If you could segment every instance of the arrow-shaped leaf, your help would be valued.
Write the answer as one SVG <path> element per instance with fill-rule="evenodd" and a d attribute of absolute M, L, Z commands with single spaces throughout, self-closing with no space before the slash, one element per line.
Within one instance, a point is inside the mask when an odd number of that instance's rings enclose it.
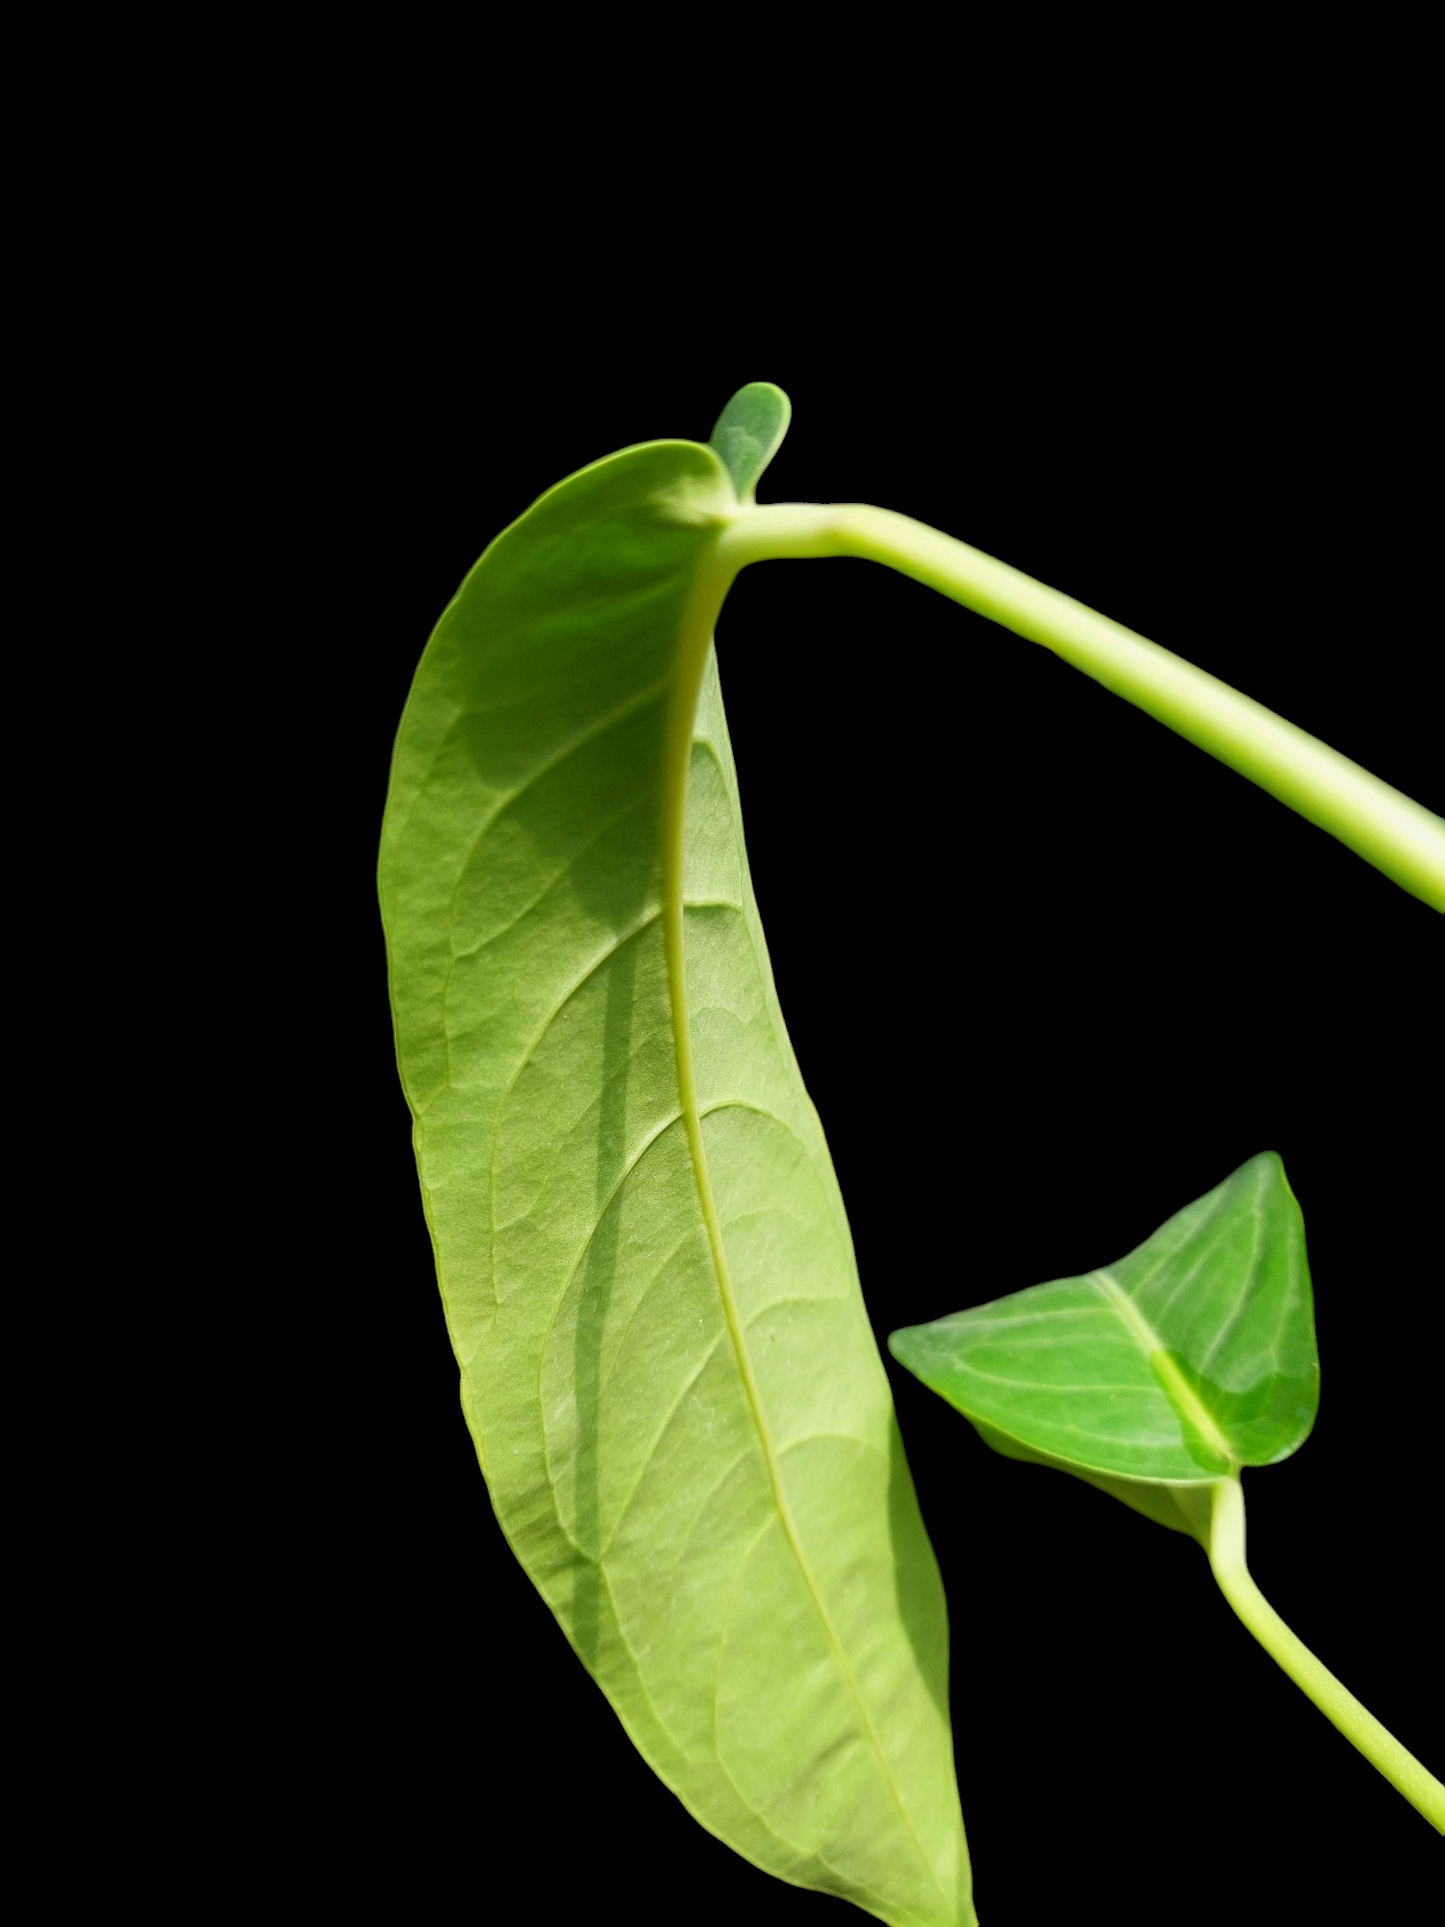
<path fill-rule="evenodd" d="M 894 1356 L 969 1418 L 986 1441 L 1006 1456 L 1051 1465 L 1101 1488 L 1158 1522 L 1198 1538 L 1230 1606 L 1285 1672 L 1437 1830 L 1445 1833 L 1445 1789 L 1320 1662 L 1258 1592 L 1246 1564 L 1241 1468 L 1272 1464 L 1292 1454 L 1309 1434 L 1317 1408 L 1319 1373 L 1302 1218 L 1277 1154 L 1265 1152 L 1248 1161 L 1218 1187 L 1178 1213 L 1124 1260 L 1077 1277 L 1043 1284 L 931 1323 L 894 1332 L 889 1341 Z"/>
<path fill-rule="evenodd" d="M 889 1346 L 899 1361 L 966 1415 L 991 1445 L 1010 1456 L 1038 1459 L 1085 1477 L 1167 1524 L 1195 1532 L 1208 1512 L 1191 1503 L 1186 1489 L 1287 1457 L 1305 1440 L 1316 1414 L 1319 1374 L 1302 1218 L 1277 1155 L 1266 1151 L 1174 1216 L 1126 1258 L 1077 1277 L 1041 1284 L 940 1320 L 893 1333 Z"/>

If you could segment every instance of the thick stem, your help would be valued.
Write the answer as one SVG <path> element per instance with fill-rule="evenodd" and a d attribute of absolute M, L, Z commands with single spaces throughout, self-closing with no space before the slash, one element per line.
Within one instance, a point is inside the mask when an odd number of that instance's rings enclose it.
<path fill-rule="evenodd" d="M 991 557 L 902 515 L 862 505 L 779 504 L 743 508 L 721 533 L 716 556 L 727 578 L 749 562 L 769 558 L 853 556 L 886 564 L 1042 645 L 1223 761 L 1325 830 L 1430 906 L 1445 912 L 1445 821 L 1289 722 L 1170 652 Z"/>
<path fill-rule="evenodd" d="M 1424 1768 L 1330 1672 L 1298 1638 L 1262 1596 L 1247 1569 L 1245 1554 L 1245 1513 L 1241 1482 L 1237 1476 L 1215 1483 L 1208 1552 L 1217 1583 L 1240 1619 L 1276 1662 L 1327 1717 L 1440 1833 L 1445 1833 L 1445 1786 Z"/>

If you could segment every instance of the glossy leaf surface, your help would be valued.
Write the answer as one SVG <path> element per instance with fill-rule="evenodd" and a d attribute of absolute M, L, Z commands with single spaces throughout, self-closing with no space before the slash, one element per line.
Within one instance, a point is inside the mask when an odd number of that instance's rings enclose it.
<path fill-rule="evenodd" d="M 657 442 L 594 464 L 547 494 L 488 549 L 439 623 L 419 668 L 397 740 L 379 867 L 399 1059 L 465 1410 L 498 1517 L 511 1544 L 646 1758 L 704 1825 L 781 1878 L 841 1895 L 899 1927 L 951 1927 L 974 1921 L 948 1729 L 945 1607 L 856 1277 L 849 1233 L 825 1143 L 783 1029 L 744 855 L 737 788 L 699 583 L 735 490 L 714 449 Z M 475 1601 L 476 1679 L 506 1674 L 506 1655 L 486 1651 L 486 1601 Z"/>
<path fill-rule="evenodd" d="M 1201 1515 L 1192 1504 L 1146 1488 L 1203 1486 L 1244 1466 L 1275 1463 L 1295 1451 L 1309 1432 L 1317 1409 L 1319 1373 L 1302 1218 L 1277 1154 L 1265 1152 L 1250 1160 L 1223 1183 L 1175 1215 L 1131 1254 L 1107 1268 L 1044 1284 L 892 1336 L 889 1347 L 902 1364 L 966 1415 L 995 1449 L 1072 1471 L 1180 1530 L 1199 1531 Z"/>

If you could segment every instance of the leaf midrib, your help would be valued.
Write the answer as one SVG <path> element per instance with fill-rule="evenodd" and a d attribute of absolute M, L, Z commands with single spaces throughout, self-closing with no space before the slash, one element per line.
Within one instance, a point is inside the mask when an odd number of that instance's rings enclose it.
<path fill-rule="evenodd" d="M 1212 1415 L 1180 1372 L 1159 1334 L 1134 1301 L 1118 1284 L 1107 1270 L 1097 1270 L 1089 1276 L 1145 1355 L 1151 1367 L 1163 1382 L 1163 1389 L 1179 1415 L 1193 1425 L 1202 1438 L 1234 1467 L 1238 1465 L 1237 1456 Z"/>
<path fill-rule="evenodd" d="M 672 707 L 664 750 L 662 919 L 681 1107 L 700 1206 L 716 1276 L 722 1308 L 762 1452 L 780 1524 L 901 1819 L 945 1908 L 952 1906 L 901 1795 L 892 1768 L 804 1550 L 784 1492 L 777 1455 L 746 1346 L 702 1138 L 702 1120 L 693 1071 L 686 977 L 684 868 L 686 791 L 698 696 L 715 623 L 728 583 L 713 553 L 700 562 L 681 626 Z"/>

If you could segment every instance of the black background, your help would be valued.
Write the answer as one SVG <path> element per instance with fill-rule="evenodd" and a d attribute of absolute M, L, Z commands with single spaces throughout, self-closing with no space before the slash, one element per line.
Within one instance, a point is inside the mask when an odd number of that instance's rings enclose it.
<path fill-rule="evenodd" d="M 1412 471 L 1421 354 L 1410 289 L 1385 277 L 1369 315 L 1332 309 L 1328 258 L 1253 246 L 1207 276 L 1136 235 L 1122 257 L 1083 249 L 1063 267 L 967 276 L 955 260 L 910 267 L 908 237 L 880 231 L 847 258 L 800 240 L 783 289 L 738 299 L 707 264 L 681 258 L 668 286 L 593 254 L 532 289 L 502 231 L 458 255 L 411 314 L 363 298 L 410 257 L 399 227 L 322 263 L 321 278 L 356 293 L 294 339 L 304 501 L 286 528 L 310 625 L 291 723 L 273 753 L 304 806 L 305 833 L 288 840 L 282 956 L 313 958 L 326 995 L 289 1013 L 310 1063 L 304 1125 L 281 1154 L 299 1208 L 272 1291 L 285 1344 L 276 1407 L 289 1416 L 260 1611 L 287 1710 L 279 1773 L 316 1794 L 323 1885 L 435 1919 L 465 1890 L 486 1920 L 515 1879 L 520 1919 L 575 1917 L 563 1894 L 594 1894 L 633 1921 L 841 1922 L 842 1905 L 771 1882 L 701 1830 L 643 1764 L 510 1554 L 492 1516 L 460 1413 L 392 1052 L 372 870 L 392 732 L 426 632 L 478 551 L 543 489 L 592 458 L 654 435 L 703 437 L 734 387 L 766 377 L 792 394 L 793 430 L 759 491 L 764 500 L 873 500 L 961 536 L 1216 672 L 1435 808 L 1444 807 L 1431 581 L 1434 537 Z M 1281 805 L 1043 652 L 878 567 L 843 561 L 767 565 L 737 584 L 717 635 L 756 887 L 792 1041 L 831 1141 L 877 1333 L 1112 1260 L 1259 1149 L 1278 1149 L 1304 1210 L 1315 1282 L 1324 1389 L 1316 1432 L 1295 1459 L 1247 1478 L 1252 1570 L 1286 1620 L 1401 1739 L 1441 1767 L 1438 1598 L 1426 1564 L 1438 1541 L 1440 918 Z M 951 1604 L 955 1744 L 982 1919 L 989 1924 L 1401 1919 L 1440 1860 L 1430 1830 L 1288 1683 L 1230 1614 L 1198 1549 L 1070 1480 L 992 1457 L 962 1420 L 890 1364 L 905 1440 Z"/>

